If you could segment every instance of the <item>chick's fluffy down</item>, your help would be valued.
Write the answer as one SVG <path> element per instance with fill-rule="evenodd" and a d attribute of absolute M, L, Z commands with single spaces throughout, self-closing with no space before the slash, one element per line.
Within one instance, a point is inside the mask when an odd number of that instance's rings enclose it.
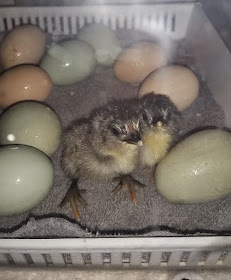
<path fill-rule="evenodd" d="M 130 173 L 133 170 L 137 163 L 139 155 L 139 144 L 130 144 L 122 138 L 130 134 L 127 131 L 123 132 L 132 123 L 134 130 L 138 129 L 139 104 L 137 100 L 129 100 L 129 102 L 116 102 L 109 105 L 105 108 L 101 108 L 92 113 L 89 119 L 85 119 L 74 121 L 64 134 L 63 137 L 63 153 L 62 162 L 64 170 L 70 178 L 76 179 L 80 177 L 85 177 L 95 179 L 112 178 L 118 175 Z M 121 128 L 121 135 L 113 135 L 111 127 L 117 127 Z"/>

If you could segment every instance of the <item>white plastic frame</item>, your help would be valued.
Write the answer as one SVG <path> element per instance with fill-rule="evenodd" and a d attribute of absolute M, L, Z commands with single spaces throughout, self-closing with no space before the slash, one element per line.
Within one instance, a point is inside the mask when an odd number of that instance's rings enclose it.
<path fill-rule="evenodd" d="M 229 111 L 231 100 L 229 96 L 231 85 L 230 79 L 231 75 L 231 55 L 198 4 L 186 3 L 188 4 L 149 4 L 145 5 L 141 4 L 133 6 L 129 5 L 116 5 L 65 7 L 13 7 L 0 9 L 0 31 L 6 31 L 21 23 L 34 23 L 52 34 L 76 34 L 79 28 L 86 23 L 95 22 L 102 22 L 114 29 L 123 28 L 127 29 L 136 28 L 142 30 L 148 29 L 154 32 L 163 32 L 175 39 L 187 38 L 191 43 L 193 55 L 198 63 L 197 67 L 205 76 L 208 86 L 218 102 L 225 110 L 227 125 L 231 125 L 231 115 Z M 47 266 L 103 267 L 120 268 L 124 267 L 169 268 L 202 268 L 231 267 L 231 236 L 219 237 L 196 237 L 124 238 L 66 239 L 0 239 L 0 265 Z M 196 53 L 199 45 L 201 51 Z M 144 254 L 149 256 L 145 261 Z M 128 253 L 126 259 L 123 253 Z"/>

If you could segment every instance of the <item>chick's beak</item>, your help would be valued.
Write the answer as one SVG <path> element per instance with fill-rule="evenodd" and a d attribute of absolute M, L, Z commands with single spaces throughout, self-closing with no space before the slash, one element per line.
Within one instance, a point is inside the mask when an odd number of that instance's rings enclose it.
<path fill-rule="evenodd" d="M 125 141 L 129 144 L 132 144 L 142 146 L 142 143 L 141 138 L 139 133 L 134 127 L 131 123 L 128 127 L 130 132 L 130 133 L 129 137 L 124 140 Z"/>
<path fill-rule="evenodd" d="M 142 142 L 140 138 L 136 137 L 138 138 L 129 139 L 123 140 L 125 141 L 129 144 L 137 145 L 142 146 Z"/>

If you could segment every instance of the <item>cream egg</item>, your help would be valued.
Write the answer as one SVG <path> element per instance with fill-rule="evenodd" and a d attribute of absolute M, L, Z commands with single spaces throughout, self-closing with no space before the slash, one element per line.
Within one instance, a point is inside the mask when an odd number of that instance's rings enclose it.
<path fill-rule="evenodd" d="M 167 95 L 175 104 L 179 110 L 183 110 L 190 106 L 194 101 L 197 97 L 199 92 L 199 82 L 195 74 L 188 68 L 183 66 L 177 65 L 169 65 L 160 68 L 153 72 L 144 80 L 139 89 L 138 94 L 139 97 L 151 92 Z"/>
<path fill-rule="evenodd" d="M 45 100 L 50 93 L 52 88 L 52 83 L 50 78 L 48 74 L 44 71 L 38 67 L 31 65 L 21 65 L 12 68 L 4 72 L 0 77 L 0 107 L 6 107 L 16 102 L 24 100 L 36 100 L 41 101 Z"/>
<path fill-rule="evenodd" d="M 156 186 L 161 195 L 171 202 L 176 203 L 188 204 L 189 203 L 199 203 L 206 202 L 221 198 L 231 193 L 231 174 L 230 170 L 231 162 L 231 133 L 229 132 L 217 129 L 211 129 L 198 132 L 186 138 L 175 146 L 158 165 L 156 170 L 155 177 Z"/>
<path fill-rule="evenodd" d="M 4 111 L 0 117 L 0 145 L 15 144 L 22 144 L 32 146 L 42 151 L 50 156 L 58 149 L 60 142 L 61 133 L 62 129 L 60 120 L 57 114 L 49 107 L 44 104 L 38 102 L 28 101 L 17 103 L 11 106 Z"/>
<path fill-rule="evenodd" d="M 0 216 L 10 216 L 20 214 L 30 210 L 38 205 L 47 196 L 53 185 L 54 179 L 54 169 L 51 160 L 42 152 L 32 147 L 21 145 L 9 145 L 1 148 L 0 149 Z"/>
<path fill-rule="evenodd" d="M 113 31 L 109 28 L 102 24 L 97 23 L 94 23 L 86 25 L 85 26 L 81 28 L 78 35 L 78 39 L 86 42 L 92 46 L 94 48 L 96 57 L 97 63 L 103 66 L 111 66 L 114 62 L 116 58 L 121 51 L 120 42 L 116 37 Z"/>
<path fill-rule="evenodd" d="M 49 74 L 51 78 L 53 83 L 57 85 L 66 85 L 73 84 L 77 82 L 81 81 L 88 77 L 94 70 L 96 65 L 95 53 L 93 48 L 85 42 L 74 40 L 70 41 L 65 41 L 54 46 L 49 49 L 47 53 L 42 60 L 40 66 Z"/>
<path fill-rule="evenodd" d="M 46 44 L 46 38 L 44 32 L 38 27 L 34 25 L 28 25 L 22 25 L 18 26 L 10 31 L 5 37 L 2 42 L 0 46 L 0 62 L 2 66 L 6 69 L 20 64 L 38 64 L 45 52 Z"/>
<path fill-rule="evenodd" d="M 132 45 L 129 47 L 123 50 L 117 58 L 114 64 L 114 73 L 117 78 L 122 81 L 132 84 L 140 84 L 150 73 L 158 68 L 167 64 L 167 57 L 163 49 L 156 44 L 149 42 L 141 42 Z"/>

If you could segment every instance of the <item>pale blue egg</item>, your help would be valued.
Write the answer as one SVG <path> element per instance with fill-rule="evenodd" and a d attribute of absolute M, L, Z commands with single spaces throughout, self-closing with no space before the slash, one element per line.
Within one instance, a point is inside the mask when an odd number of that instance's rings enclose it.
<path fill-rule="evenodd" d="M 3 113 L 0 118 L 0 144 L 4 145 L 9 144 L 22 144 L 32 146 L 39 149 L 45 153 L 50 156 L 58 149 L 60 142 L 62 128 L 60 120 L 58 116 L 51 108 L 46 105 L 42 103 L 31 101 L 25 101 L 23 102 L 17 103 L 11 106 L 5 111 Z"/>
<path fill-rule="evenodd" d="M 86 25 L 80 29 L 78 36 L 78 40 L 79 39 L 86 42 L 92 46 L 95 50 L 97 63 L 103 66 L 111 66 L 114 62 L 116 58 L 121 51 L 121 49 L 120 42 L 111 29 L 100 23 L 91 23 L 93 24 Z"/>
<path fill-rule="evenodd" d="M 96 61 L 94 49 L 90 45 L 85 42 L 80 41 L 76 40 L 71 40 L 62 42 L 50 48 L 47 53 L 42 60 L 40 66 L 43 69 L 49 74 L 51 78 L 53 83 L 57 85 L 66 85 L 73 84 L 82 80 L 88 77 L 94 70 L 96 65 Z"/>
<path fill-rule="evenodd" d="M 155 175 L 155 180 L 158 191 L 168 200 L 172 202 L 185 204 L 192 203 L 199 203 L 206 202 L 221 198 L 231 194 L 231 174 L 230 170 L 231 162 L 231 133 L 229 132 L 217 129 L 211 129 L 198 132 L 186 138 L 175 146 L 162 161 L 158 164 Z"/>
<path fill-rule="evenodd" d="M 0 216 L 8 216 L 20 214 L 30 210 L 39 204 L 47 196 L 53 185 L 54 179 L 54 169 L 51 161 L 44 153 L 37 149 L 29 146 L 21 145 L 9 145 L 0 148 Z"/>

